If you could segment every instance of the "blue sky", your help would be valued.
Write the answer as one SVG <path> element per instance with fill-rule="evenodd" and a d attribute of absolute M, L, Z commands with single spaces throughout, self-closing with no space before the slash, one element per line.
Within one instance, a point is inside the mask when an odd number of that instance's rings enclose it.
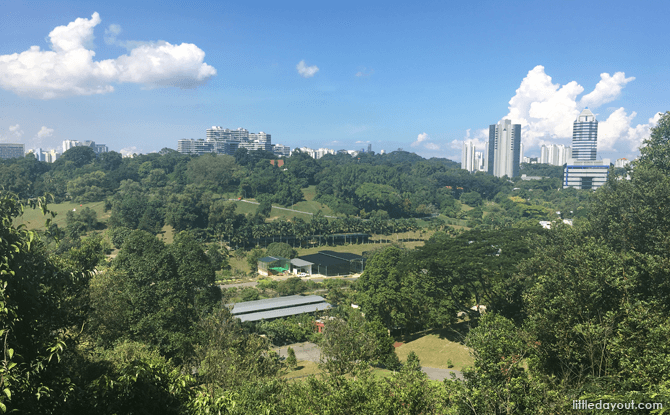
<path fill-rule="evenodd" d="M 598 155 L 604 158 L 635 157 L 639 146 L 660 113 L 670 110 L 668 71 L 670 64 L 667 22 L 669 2 L 514 2 L 490 1 L 466 2 L 293 2 L 153 2 L 1 1 L 0 37 L 0 141 L 26 143 L 26 147 L 59 148 L 63 139 L 94 140 L 118 151 L 148 152 L 175 146 L 180 138 L 205 138 L 205 130 L 214 125 L 271 133 L 273 142 L 296 147 L 360 149 L 370 143 L 374 151 L 402 148 L 427 157 L 446 157 L 459 161 L 463 139 L 475 139 L 482 149 L 488 125 L 507 117 L 522 124 L 526 155 L 538 155 L 542 143 L 570 144 L 572 123 L 583 106 L 590 106 L 600 122 Z"/>

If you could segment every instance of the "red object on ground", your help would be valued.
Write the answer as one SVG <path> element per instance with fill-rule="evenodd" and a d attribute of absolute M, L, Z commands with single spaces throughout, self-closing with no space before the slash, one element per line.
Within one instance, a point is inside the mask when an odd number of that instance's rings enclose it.
<path fill-rule="evenodd" d="M 393 346 L 395 347 L 393 348 L 397 348 L 403 345 L 403 343 L 401 342 L 395 342 Z"/>

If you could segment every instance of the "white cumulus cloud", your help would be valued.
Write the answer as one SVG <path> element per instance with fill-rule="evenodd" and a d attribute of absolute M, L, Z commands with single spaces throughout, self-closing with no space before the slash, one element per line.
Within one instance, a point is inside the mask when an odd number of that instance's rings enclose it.
<path fill-rule="evenodd" d="M 650 129 L 656 126 L 662 114 L 660 112 L 656 114 L 645 124 L 639 124 L 634 127 L 630 124 L 637 114 L 634 110 L 629 116 L 622 106 L 616 110 L 603 122 L 599 122 L 598 127 L 598 151 L 635 151 L 640 148 L 644 139 L 649 137 L 650 133 Z M 615 148 L 615 145 L 622 145 L 622 148 Z"/>
<path fill-rule="evenodd" d="M 411 143 L 411 147 L 423 146 L 425 148 L 432 150 L 439 150 L 440 146 L 439 145 L 435 143 L 430 141 L 431 140 L 428 134 L 424 132 L 424 133 L 419 133 L 415 142 Z"/>
<path fill-rule="evenodd" d="M 92 49 L 94 27 L 102 21 L 98 13 L 94 13 L 90 19 L 79 18 L 65 26 L 58 26 L 48 34 L 52 51 L 42 51 L 39 46 L 33 46 L 27 51 L 6 55 L 0 55 L 0 87 L 20 95 L 43 99 L 49 99 L 77 95 L 88 95 L 108 93 L 114 90 L 113 83 L 136 83 L 148 87 L 173 86 L 183 88 L 192 88 L 206 82 L 216 74 L 216 69 L 204 62 L 205 53 L 195 45 L 186 43 L 175 45 L 162 41 L 147 43 L 140 43 L 127 54 L 117 58 L 98 61 L 94 60 L 95 53 Z M 119 25 L 111 25 L 106 32 L 106 41 L 114 42 L 121 29 Z"/>
<path fill-rule="evenodd" d="M 106 44 L 111 45 L 115 44 L 116 42 L 116 37 L 120 34 L 122 30 L 120 25 L 116 24 L 110 24 L 106 30 L 105 28 L 105 34 L 104 39 Z"/>
<path fill-rule="evenodd" d="M 315 65 L 311 66 L 307 66 L 304 60 L 301 60 L 297 65 L 296 67 L 298 72 L 302 77 L 307 78 L 313 77 L 319 70 L 319 68 Z"/>
<path fill-rule="evenodd" d="M 9 129 L 10 133 L 17 137 L 21 137 L 24 133 L 23 129 L 22 131 L 19 124 L 15 124 L 17 125 L 10 126 Z"/>
<path fill-rule="evenodd" d="M 620 95 L 623 88 L 629 82 L 630 82 L 636 79 L 633 77 L 626 78 L 624 72 L 618 72 L 611 76 L 607 73 L 601 73 L 601 79 L 592 92 L 582 97 L 580 103 L 582 107 L 589 107 L 596 108 L 603 104 L 608 103 L 616 99 Z"/>
<path fill-rule="evenodd" d="M 418 134 L 417 139 L 417 140 L 410 145 L 413 147 L 414 147 L 418 146 L 425 141 L 429 140 L 430 139 L 427 133 L 426 132 Z"/>
<path fill-rule="evenodd" d="M 372 75 L 373 73 L 374 75 L 374 70 L 372 69 L 371 68 L 368 72 L 367 69 L 368 68 L 363 68 L 362 70 L 357 72 L 355 75 L 357 77 L 367 77 Z"/>
<path fill-rule="evenodd" d="M 36 135 L 39 139 L 43 139 L 43 138 L 52 136 L 54 131 L 54 129 L 48 128 L 46 126 L 42 126 L 41 128 Z"/>
<path fill-rule="evenodd" d="M 554 84 L 551 77 L 545 73 L 545 68 L 539 65 L 530 70 L 509 102 L 509 113 L 503 118 L 522 125 L 522 140 L 527 149 L 542 145 L 556 139 L 571 139 L 573 123 L 582 109 L 587 106 L 594 108 L 613 101 L 618 98 L 626 84 L 634 80 L 634 76 L 626 78 L 624 72 L 617 72 L 613 75 L 602 73 L 594 89 L 579 99 L 585 89 L 574 80 L 564 85 Z M 627 114 L 623 107 L 613 113 L 605 120 L 599 119 L 598 148 L 603 151 L 615 150 L 615 143 L 623 142 L 626 147 L 617 150 L 636 150 L 644 136 L 652 125 L 651 123 L 632 126 L 632 121 L 636 113 Z"/>
<path fill-rule="evenodd" d="M 477 129 L 473 135 L 471 129 L 467 129 L 465 135 L 462 140 L 452 140 L 450 143 L 450 148 L 457 150 L 462 150 L 464 142 L 474 142 L 475 148 L 479 151 L 485 151 L 485 149 L 488 137 L 488 129 Z"/>

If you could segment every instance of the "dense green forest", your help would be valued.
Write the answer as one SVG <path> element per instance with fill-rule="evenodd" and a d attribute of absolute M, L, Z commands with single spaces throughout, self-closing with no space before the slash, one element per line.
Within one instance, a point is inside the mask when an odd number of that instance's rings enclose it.
<path fill-rule="evenodd" d="M 169 151 L 126 159 L 113 152 L 97 157 L 85 148 L 73 148 L 52 166 L 27 157 L 0 164 L 0 216 L 0 314 L 3 356 L 0 368 L 0 410 L 31 414 L 506 414 L 571 413 L 574 400 L 670 404 L 670 113 L 666 113 L 652 131 L 626 180 L 614 174 L 597 192 L 560 189 L 560 179 L 527 164 L 521 171 L 547 178 L 527 181 L 468 174 L 447 160 L 424 160 L 403 151 L 387 155 L 329 156 L 317 161 L 299 153 L 280 168 L 271 165 L 263 153 L 192 157 Z M 226 305 L 235 293 L 218 288 L 215 271 L 225 266 L 230 249 L 260 251 L 259 245 L 291 257 L 294 246 L 323 243 L 312 236 L 343 232 L 394 233 L 393 228 L 428 216 L 429 238 L 413 250 L 399 243 L 370 250 L 367 268 L 356 283 L 321 282 L 335 308 L 321 335 L 312 331 L 309 319 L 277 320 L 250 326 L 232 317 Z M 465 328 L 460 339 L 474 355 L 474 366 L 463 370 L 463 380 L 428 381 L 415 354 L 401 364 L 394 350 L 394 336 L 455 325 Z M 308 221 L 293 219 L 273 234 L 259 234 L 259 229 L 275 226 L 268 213 L 272 205 L 292 206 L 308 186 L 316 186 L 316 198 L 341 215 L 336 220 L 317 213 Z M 295 380 L 282 377 L 296 362 L 280 359 L 271 346 L 307 339 L 317 342 L 322 352 L 321 375 Z M 69 212 L 65 227 L 56 226 L 48 205 L 62 201 L 103 202 L 111 215 L 102 225 L 91 208 Z M 281 282 L 262 281 L 256 290 L 290 295 L 311 290 L 315 283 L 294 279 Z M 37 231 L 19 223 L 24 211 L 40 209 L 46 226 Z M 240 214 L 228 198 L 253 198 L 260 203 L 253 213 Z M 158 238 L 166 224 L 176 230 L 170 242 Z M 293 237 L 290 244 L 272 244 L 272 237 Z M 538 220 L 556 220 L 550 230 L 539 227 Z M 387 376 L 375 376 L 370 368 L 387 368 Z M 564 225 L 558 218 L 575 218 L 572 226 Z"/>
<path fill-rule="evenodd" d="M 272 154 L 261 151 L 248 152 L 242 148 L 233 156 L 218 155 L 190 156 L 166 149 L 156 153 L 126 158 L 115 152 L 104 153 L 97 158 L 91 148 L 74 147 L 53 164 L 41 162 L 29 157 L 0 161 L 0 186 L 23 200 L 48 195 L 51 202 L 83 204 L 104 203 L 104 211 L 110 214 L 109 220 L 98 221 L 99 212 L 83 209 L 78 212 L 67 212 L 67 223 L 53 223 L 47 233 L 65 238 L 64 248 L 77 243 L 78 237 L 92 230 L 108 228 L 107 239 L 119 249 L 126 234 L 137 229 L 156 234 L 165 233 L 166 226 L 176 232 L 190 230 L 198 241 L 227 243 L 230 247 L 246 249 L 284 240 L 300 246 L 336 242 L 327 236 L 345 233 L 364 233 L 372 235 L 388 235 L 417 230 L 426 226 L 415 219 L 431 219 L 431 229 L 447 231 L 448 225 L 482 229 L 495 229 L 521 222 L 585 216 L 589 193 L 561 188 L 560 169 L 552 166 L 523 165 L 522 172 L 543 177 L 539 180 L 501 179 L 481 173 L 472 174 L 460 169 L 457 163 L 444 159 L 425 159 L 410 153 L 399 151 L 382 155 L 363 153 L 355 158 L 345 154 L 328 155 L 318 160 L 297 152 L 281 168 L 271 163 Z M 327 207 L 330 215 L 317 211 L 291 218 L 269 218 L 272 206 L 292 207 L 303 201 L 308 190 L 314 192 L 312 204 Z M 258 205 L 254 212 L 241 213 L 235 201 L 238 197 L 255 200 Z"/>

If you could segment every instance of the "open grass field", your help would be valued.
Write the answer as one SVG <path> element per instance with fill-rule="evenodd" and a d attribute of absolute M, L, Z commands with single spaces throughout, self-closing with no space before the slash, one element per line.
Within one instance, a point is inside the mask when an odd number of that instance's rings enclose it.
<path fill-rule="evenodd" d="M 295 212 L 282 209 L 272 208 L 269 220 L 284 219 L 289 220 L 295 217 L 300 217 L 305 220 L 309 220 L 313 216 L 308 213 L 316 214 L 320 209 L 324 215 L 333 216 L 338 216 L 329 207 L 314 200 L 316 193 L 316 186 L 312 186 L 302 189 L 305 200 L 297 203 L 291 206 L 286 207 L 300 212 Z M 258 204 L 241 201 L 235 201 L 237 207 L 235 212 L 243 214 L 255 213 L 258 207 Z M 234 195 L 223 195 L 224 198 L 235 199 Z M 256 202 L 256 199 L 245 199 L 251 201 Z M 301 212 L 307 212 L 307 213 L 299 213 Z"/>
<path fill-rule="evenodd" d="M 57 214 L 53 221 L 61 228 L 66 227 L 66 213 L 75 209 L 80 210 L 88 207 L 96 211 L 98 222 L 106 222 L 109 217 L 111 212 L 104 212 L 104 202 L 97 202 L 81 204 L 77 203 L 69 202 L 48 205 L 48 209 Z M 15 219 L 15 225 L 25 224 L 28 229 L 33 230 L 41 230 L 45 229 L 45 222 L 47 218 L 42 213 L 40 209 L 28 209 L 24 211 L 23 215 Z"/>
<path fill-rule="evenodd" d="M 450 369 L 461 370 L 465 367 L 473 365 L 473 359 L 466 347 L 458 341 L 459 337 L 455 331 L 447 329 L 435 330 L 411 336 L 402 346 L 396 348 L 396 352 L 401 361 L 406 361 L 408 355 L 412 350 L 417 354 L 422 366 L 445 369 L 449 369 L 448 364 L 449 359 L 454 367 Z"/>
<path fill-rule="evenodd" d="M 174 229 L 173 227 L 169 225 L 165 225 L 162 229 L 162 234 L 159 235 L 159 237 L 163 242 L 167 244 L 171 244 L 173 242 L 174 238 Z"/>
<path fill-rule="evenodd" d="M 283 378 L 289 380 L 293 379 L 296 381 L 307 379 L 308 376 L 320 375 L 322 373 L 318 367 L 318 363 L 307 361 L 300 360 L 297 362 L 297 366 L 295 370 L 290 371 L 283 376 Z M 377 368 L 373 368 L 371 372 L 373 376 L 383 377 L 387 377 L 391 376 L 393 372 L 385 369 Z"/>
<path fill-rule="evenodd" d="M 313 375 L 317 375 L 321 373 L 317 363 L 310 361 L 302 360 L 298 360 L 296 369 L 288 372 L 287 374 L 283 376 L 286 379 L 299 378 L 308 376 Z"/>

